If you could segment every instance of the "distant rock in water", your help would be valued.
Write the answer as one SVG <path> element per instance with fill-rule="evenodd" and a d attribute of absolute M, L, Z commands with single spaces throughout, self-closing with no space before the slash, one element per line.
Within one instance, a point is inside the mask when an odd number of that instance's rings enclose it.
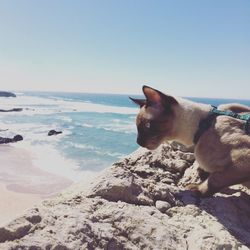
<path fill-rule="evenodd" d="M 0 91 L 0 97 L 15 97 L 17 96 L 13 93 L 4 91 Z"/>
<path fill-rule="evenodd" d="M 51 130 L 48 132 L 48 136 L 50 136 L 60 134 L 63 132 L 61 131 Z"/>
<path fill-rule="evenodd" d="M 13 142 L 15 142 L 23 140 L 23 137 L 22 136 L 18 134 L 19 135 L 15 135 L 13 138 Z"/>
<path fill-rule="evenodd" d="M 0 112 L 19 112 L 23 110 L 22 108 L 14 108 L 12 109 L 6 110 L 0 109 Z"/>
<path fill-rule="evenodd" d="M 8 138 L 0 137 L 0 144 L 3 144 L 15 142 L 23 140 L 23 137 L 20 135 L 16 135 L 12 138 Z"/>

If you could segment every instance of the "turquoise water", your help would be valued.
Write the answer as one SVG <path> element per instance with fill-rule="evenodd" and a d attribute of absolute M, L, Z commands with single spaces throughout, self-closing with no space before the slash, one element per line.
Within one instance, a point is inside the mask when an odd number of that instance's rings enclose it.
<path fill-rule="evenodd" d="M 38 145 L 40 151 L 46 148 L 50 147 L 56 150 L 64 159 L 68 159 L 72 161 L 79 171 L 89 170 L 90 171 L 99 171 L 138 148 L 135 142 L 136 136 L 135 118 L 138 111 L 137 107 L 124 95 L 75 93 L 36 92 L 17 93 L 17 98 L 4 98 L 0 100 L 2 108 L 22 107 L 24 110 L 18 113 L 0 113 L 0 129 L 8 129 L 8 131 L 1 132 L 0 136 L 13 133 L 18 133 L 24 136 L 24 141 L 28 142 L 34 149 Z M 216 105 L 223 103 L 239 102 L 250 106 L 250 101 L 245 100 L 190 98 L 195 101 Z M 48 137 L 47 134 L 50 129 L 54 129 L 63 131 L 63 135 Z"/>

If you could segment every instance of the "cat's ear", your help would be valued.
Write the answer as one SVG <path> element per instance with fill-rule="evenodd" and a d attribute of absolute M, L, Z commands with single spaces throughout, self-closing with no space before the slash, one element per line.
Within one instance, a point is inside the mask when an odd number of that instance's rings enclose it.
<path fill-rule="evenodd" d="M 166 106 L 164 105 L 170 106 L 168 105 L 176 104 L 178 103 L 176 99 L 174 97 L 166 95 L 159 91 L 150 87 L 144 85 L 142 89 L 144 94 L 146 98 L 146 102 L 148 106 L 157 104 Z"/>
<path fill-rule="evenodd" d="M 157 90 L 154 89 L 150 87 L 144 85 L 142 88 L 142 89 L 147 101 L 147 103 L 154 104 L 160 103 L 162 99 L 162 93 Z"/>
<path fill-rule="evenodd" d="M 144 99 L 134 99 L 136 98 L 129 97 L 129 99 L 133 101 L 133 102 L 141 107 L 145 105 L 146 105 L 146 100 Z"/>

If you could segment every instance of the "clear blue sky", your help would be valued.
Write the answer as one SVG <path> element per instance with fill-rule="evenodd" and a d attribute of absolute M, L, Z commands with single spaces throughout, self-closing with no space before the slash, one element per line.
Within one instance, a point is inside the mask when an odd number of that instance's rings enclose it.
<path fill-rule="evenodd" d="M 20 1 L 0 0 L 0 89 L 27 90 L 51 90 L 93 92 L 140 93 L 142 84 L 147 84 L 173 94 L 181 96 L 222 97 L 230 97 L 250 99 L 250 0 L 211 0 L 207 1 L 193 0 L 91 0 L 30 0 Z"/>

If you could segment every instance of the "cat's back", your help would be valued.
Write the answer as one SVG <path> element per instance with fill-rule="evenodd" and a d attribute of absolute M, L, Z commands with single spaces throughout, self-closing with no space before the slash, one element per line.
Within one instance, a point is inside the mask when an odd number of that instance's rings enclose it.
<path fill-rule="evenodd" d="M 250 124 L 248 124 L 248 128 L 246 131 L 246 121 L 226 116 L 217 116 L 215 120 L 214 124 L 210 130 L 209 133 L 214 133 L 219 137 L 222 144 L 230 145 L 231 147 L 236 148 L 248 147 L 250 151 L 250 134 L 247 133 L 247 131 L 250 131 Z"/>
<path fill-rule="evenodd" d="M 198 161 L 206 171 L 211 172 L 218 171 L 222 170 L 229 165 L 249 165 L 250 160 L 250 135 L 246 134 L 245 127 L 245 121 L 239 120 L 231 117 L 225 116 L 217 116 L 212 125 L 203 134 L 200 138 L 196 146 L 195 151 L 196 157 Z"/>

